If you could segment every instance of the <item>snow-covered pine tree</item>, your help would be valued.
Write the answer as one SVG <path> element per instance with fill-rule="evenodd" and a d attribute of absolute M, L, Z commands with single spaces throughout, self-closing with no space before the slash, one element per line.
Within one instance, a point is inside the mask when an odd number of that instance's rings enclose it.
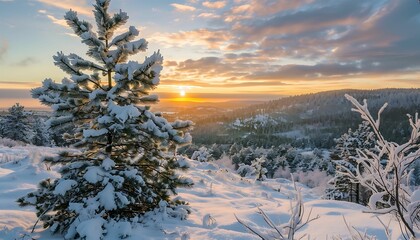
<path fill-rule="evenodd" d="M 40 118 L 42 117 L 36 117 L 32 125 L 33 135 L 31 142 L 33 145 L 42 146 L 49 146 L 51 145 L 51 141 L 49 133 L 46 125 L 44 119 Z"/>
<path fill-rule="evenodd" d="M 267 157 L 263 156 L 262 157 L 254 159 L 251 163 L 250 165 L 244 164 L 245 163 L 240 163 L 238 169 L 237 168 L 237 173 L 243 177 L 254 177 L 258 181 L 262 181 L 266 179 L 266 177 L 267 169 L 262 165 L 266 162 L 266 158 Z"/>
<path fill-rule="evenodd" d="M 205 162 L 209 161 L 212 157 L 212 156 L 209 151 L 205 146 L 201 146 L 198 151 L 196 151 L 192 154 L 191 158 L 192 160 L 196 160 L 201 162 Z"/>
<path fill-rule="evenodd" d="M 264 167 L 263 166 L 263 165 L 266 161 L 267 160 L 265 156 L 261 156 L 263 157 L 257 158 L 253 161 L 252 160 L 251 167 L 253 167 L 255 170 L 256 180 L 261 181 L 265 180 L 266 178 L 267 169 Z"/>
<path fill-rule="evenodd" d="M 420 187 L 420 161 L 417 163 L 413 165 L 415 166 L 412 166 L 412 170 L 413 168 L 411 175 L 411 183 L 413 186 Z"/>
<path fill-rule="evenodd" d="M 8 115 L 5 116 L 2 122 L 2 137 L 8 138 L 13 140 L 20 141 L 30 144 L 33 133 L 31 129 L 31 126 L 29 122 L 29 117 L 31 113 L 24 110 L 24 106 L 22 106 L 18 103 L 17 103 L 8 109 Z"/>
<path fill-rule="evenodd" d="M 240 152 L 240 150 L 244 147 L 239 144 L 235 142 L 235 143 L 232 144 L 229 150 L 229 155 L 232 156 Z"/>
<path fill-rule="evenodd" d="M 220 159 L 225 152 L 224 153 L 224 149 L 223 145 L 214 143 L 211 147 L 210 146 L 209 152 L 214 160 L 216 160 Z"/>
<path fill-rule="evenodd" d="M 329 193 L 329 195 L 333 195 L 335 199 L 345 199 L 351 202 L 361 203 L 366 202 L 367 198 L 365 193 L 366 189 L 361 189 L 359 182 L 355 179 L 350 178 L 346 172 L 350 171 L 355 175 L 357 168 L 357 161 L 353 158 L 357 156 L 357 149 L 372 149 L 374 146 L 375 140 L 371 129 L 367 121 L 363 121 L 355 131 L 349 129 L 347 133 L 343 134 L 340 138 L 336 139 L 335 138 L 336 146 L 332 155 L 332 159 L 336 166 L 335 176 L 330 181 L 333 185 L 333 189 L 328 189 L 334 193 Z"/>
<path fill-rule="evenodd" d="M 53 181 L 48 179 L 40 183 L 39 189 L 18 200 L 21 206 L 32 205 L 36 207 L 39 219 L 54 232 L 64 233 L 66 239 L 81 238 L 85 237 L 86 229 L 92 228 L 102 236 L 106 234 L 112 224 L 116 222 L 133 221 L 146 212 L 154 209 L 161 204 L 170 207 L 176 204 L 170 197 L 176 193 L 176 187 L 192 185 L 189 181 L 180 177 L 175 171 L 182 169 L 175 157 L 176 145 L 190 143 L 191 137 L 183 132 L 191 127 L 192 121 L 178 121 L 171 123 L 161 116 L 150 111 L 148 104 L 158 102 L 158 97 L 148 93 L 157 87 L 163 59 L 158 50 L 142 62 L 128 61 L 130 56 L 146 50 L 147 44 L 145 39 L 135 40 L 139 32 L 134 26 L 130 26 L 128 31 L 113 37 L 115 31 L 126 23 L 128 18 L 127 14 L 121 11 L 112 15 L 107 12 L 111 0 L 97 0 L 93 10 L 97 26 L 96 34 L 91 24 L 78 18 L 77 13 L 71 10 L 64 15 L 67 23 L 88 47 L 87 55 L 95 61 L 86 60 L 75 54 L 66 55 L 60 51 L 54 57 L 55 65 L 71 76 L 58 83 L 46 78 L 41 87 L 32 90 L 32 95 L 44 104 L 52 107 L 53 112 L 49 124 L 52 128 L 69 123 L 74 124 L 76 128 L 74 134 L 67 134 L 65 138 L 75 141 L 74 147 L 79 148 L 80 152 L 65 152 L 56 157 L 44 159 L 49 163 L 63 165 L 60 171 L 61 178 Z"/>
<path fill-rule="evenodd" d="M 273 146 L 267 151 L 267 152 L 265 155 L 265 161 L 263 166 L 266 168 L 268 177 L 273 178 L 274 173 L 275 173 L 280 166 L 285 163 L 285 158 L 281 156 L 280 149 Z"/>

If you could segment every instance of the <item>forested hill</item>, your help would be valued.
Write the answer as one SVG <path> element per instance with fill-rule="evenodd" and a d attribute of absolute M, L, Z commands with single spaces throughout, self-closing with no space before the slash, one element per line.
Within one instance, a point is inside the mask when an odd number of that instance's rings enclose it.
<path fill-rule="evenodd" d="M 367 99 L 370 111 L 374 115 L 385 102 L 389 104 L 383 114 L 383 123 L 381 129 L 387 137 L 399 143 L 408 133 L 407 113 L 413 115 L 420 110 L 420 89 L 391 89 L 369 90 L 355 90 L 349 89 L 324 92 L 287 97 L 252 106 L 218 114 L 206 119 L 196 119 L 195 142 L 200 143 L 209 143 L 213 141 L 221 143 L 233 142 L 238 140 L 247 145 L 266 145 L 281 143 L 291 143 L 303 146 L 314 147 L 331 147 L 334 143 L 333 139 L 339 136 L 350 128 L 356 128 L 361 121 L 360 116 L 352 111 L 350 102 L 345 99 L 344 94 L 349 94 L 360 101 Z M 213 129 L 218 134 L 206 134 L 209 128 Z"/>

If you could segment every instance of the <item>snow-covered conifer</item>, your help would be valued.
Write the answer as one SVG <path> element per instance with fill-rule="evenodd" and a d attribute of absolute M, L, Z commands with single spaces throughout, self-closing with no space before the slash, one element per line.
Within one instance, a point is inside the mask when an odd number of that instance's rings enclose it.
<path fill-rule="evenodd" d="M 222 146 L 223 145 L 217 144 L 213 144 L 210 149 L 210 153 L 213 159 L 216 160 L 220 159 L 224 153 Z"/>
<path fill-rule="evenodd" d="M 267 169 L 264 166 L 263 168 L 263 164 L 266 162 L 266 158 L 267 157 L 263 156 L 259 158 L 257 158 L 253 161 L 252 161 L 251 165 L 255 170 L 256 179 L 259 181 L 265 180 L 266 178 Z"/>
<path fill-rule="evenodd" d="M 232 144 L 229 150 L 229 155 L 233 156 L 234 155 L 238 153 L 239 153 L 239 152 L 242 148 L 243 147 L 239 144 L 235 142 L 236 143 Z"/>
<path fill-rule="evenodd" d="M 348 176 L 345 172 L 350 171 L 355 175 L 358 163 L 354 159 L 357 155 L 357 149 L 371 149 L 374 147 L 375 139 L 372 131 L 367 120 L 358 125 L 358 129 L 354 131 L 350 128 L 347 133 L 343 134 L 340 138 L 335 139 L 336 146 L 332 155 L 333 161 L 336 166 L 336 170 L 335 175 L 330 182 L 333 186 L 329 191 L 329 195 L 336 199 L 345 199 L 352 202 L 361 203 L 366 202 L 367 194 L 365 189 L 361 187 L 358 181 Z"/>
<path fill-rule="evenodd" d="M 27 143 L 30 143 L 33 135 L 29 121 L 29 117 L 31 113 L 24 110 L 24 106 L 22 106 L 18 103 L 17 103 L 8 109 L 8 114 L 4 118 L 1 125 L 2 131 L 2 137 L 8 138 L 13 140 L 20 141 Z"/>
<path fill-rule="evenodd" d="M 267 151 L 267 152 L 265 155 L 265 160 L 264 167 L 266 168 L 267 172 L 267 176 L 271 177 L 272 178 L 274 174 L 281 165 L 285 163 L 285 158 L 281 156 L 280 149 L 273 146 Z"/>
<path fill-rule="evenodd" d="M 413 169 L 411 173 L 411 184 L 415 186 L 420 186 L 420 160 L 419 162 L 415 164 L 412 168 Z"/>
<path fill-rule="evenodd" d="M 45 122 L 42 118 L 38 117 L 36 117 L 32 125 L 33 135 L 32 140 L 31 138 L 31 143 L 38 146 L 49 146 L 51 145 L 51 141 L 47 126 L 46 126 Z"/>
<path fill-rule="evenodd" d="M 255 177 L 256 180 L 261 181 L 266 179 L 267 168 L 262 167 L 266 160 L 266 156 L 262 156 L 262 157 L 254 159 L 251 163 L 251 165 L 247 165 L 243 163 L 240 163 L 238 168 L 237 171 L 238 174 L 244 177 Z"/>
<path fill-rule="evenodd" d="M 250 177 L 254 175 L 255 175 L 255 168 L 250 166 L 243 163 L 240 163 L 238 166 L 238 170 L 237 168 L 236 172 L 243 177 Z"/>
<path fill-rule="evenodd" d="M 212 156 L 209 151 L 205 146 L 201 146 L 198 151 L 195 151 L 192 155 L 191 159 L 194 160 L 200 161 L 201 162 L 205 162 L 209 161 Z"/>
<path fill-rule="evenodd" d="M 105 236 L 107 223 L 114 221 L 129 221 L 159 206 L 159 202 L 166 201 L 169 208 L 176 203 L 170 198 L 178 186 L 189 186 L 190 182 L 177 175 L 176 170 L 182 169 L 175 157 L 176 145 L 190 143 L 191 135 L 183 133 L 193 124 L 189 121 L 178 121 L 170 123 L 159 114 L 151 113 L 149 105 L 158 101 L 157 96 L 148 94 L 159 85 L 163 59 L 159 51 L 145 58 L 144 62 L 128 61 L 130 56 L 146 50 L 148 43 L 143 39 L 135 40 L 140 32 L 133 25 L 126 31 L 114 37 L 114 33 L 128 21 L 128 15 L 124 12 L 120 11 L 112 15 L 107 11 L 111 0 L 96 0 L 94 12 L 97 28 L 97 33 L 89 22 L 80 20 L 76 12 L 71 10 L 65 14 L 65 19 L 74 32 L 88 48 L 87 54 L 94 62 L 74 54 L 66 54 L 59 52 L 54 57 L 54 64 L 70 75 L 59 83 L 47 78 L 41 87 L 32 90 L 32 95 L 53 110 L 49 125 L 53 128 L 68 124 L 75 124 L 74 134 L 66 134 L 65 138 L 73 142 L 80 152 L 65 152 L 56 157 L 44 160 L 52 164 L 62 164 L 60 179 L 42 181 L 38 190 L 18 200 L 21 205 L 34 205 L 37 209 L 37 214 L 41 221 L 54 232 L 64 233 L 66 239 L 81 238 L 85 224 L 93 225 Z"/>

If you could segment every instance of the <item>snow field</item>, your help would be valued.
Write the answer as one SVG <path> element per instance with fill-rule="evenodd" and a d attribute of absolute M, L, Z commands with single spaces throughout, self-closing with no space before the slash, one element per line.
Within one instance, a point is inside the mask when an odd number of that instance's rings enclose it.
<path fill-rule="evenodd" d="M 284 179 L 269 179 L 261 182 L 241 177 L 232 171 L 212 163 L 187 160 L 190 167 L 189 171 L 182 173 L 193 180 L 195 185 L 191 188 L 185 188 L 179 189 L 178 199 L 187 201 L 191 212 L 186 221 L 170 217 L 163 211 L 158 209 L 148 214 L 141 219 L 142 223 L 130 225 L 124 222 L 114 223 L 115 231 L 109 232 L 106 239 L 117 239 L 126 233 L 128 239 L 224 239 L 229 240 L 260 239 L 250 233 L 240 224 L 236 220 L 235 215 L 261 231 L 266 231 L 268 227 L 258 212 L 258 207 L 265 211 L 276 224 L 282 224 L 288 222 L 291 200 L 295 193 L 291 181 Z M 29 234 L 36 219 L 34 208 L 21 208 L 16 204 L 16 199 L 35 189 L 38 182 L 46 178 L 54 178 L 59 177 L 54 167 L 51 169 L 41 162 L 42 157 L 56 154 L 60 149 L 56 148 L 34 147 L 16 147 L 10 148 L 0 146 L 0 152 L 1 156 L 7 155 L 14 156 L 16 160 L 0 163 L 0 239 L 9 240 L 16 239 L 29 239 Z M 305 216 L 312 210 L 311 217 L 319 215 L 320 218 L 310 223 L 297 233 L 297 238 L 306 234 L 305 239 L 331 239 L 338 237 L 350 240 L 349 231 L 343 219 L 343 215 L 349 225 L 362 233 L 366 232 L 370 235 L 375 235 L 377 239 L 387 239 L 381 224 L 374 215 L 362 212 L 368 208 L 352 203 L 327 200 L 322 200 L 309 188 L 299 184 L 305 204 Z M 51 235 L 49 231 L 42 228 L 42 223 L 38 223 L 35 234 L 30 235 L 36 239 L 63 239 L 58 235 Z M 86 233 L 87 240 L 96 239 L 95 234 L 99 230 L 92 227 L 96 224 L 93 219 L 91 224 L 80 230 Z M 397 223 L 393 221 L 390 226 L 393 230 L 391 239 L 398 239 L 399 231 Z M 381 216 L 383 223 L 388 223 L 390 219 L 389 214 Z"/>

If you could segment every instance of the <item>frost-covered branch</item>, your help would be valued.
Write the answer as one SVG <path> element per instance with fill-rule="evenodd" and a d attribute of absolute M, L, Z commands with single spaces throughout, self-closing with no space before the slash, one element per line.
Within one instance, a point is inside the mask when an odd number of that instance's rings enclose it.
<path fill-rule="evenodd" d="M 355 106 L 352 110 L 359 113 L 363 119 L 367 121 L 374 131 L 377 141 L 374 150 L 362 149 L 357 150 L 358 156 L 354 158 L 358 165 L 355 174 L 348 170 L 346 174 L 357 181 L 364 186 L 370 189 L 373 193 L 369 200 L 370 212 L 381 214 L 391 213 L 395 215 L 400 223 L 401 229 L 405 238 L 420 237 L 418 228 L 420 220 L 419 212 L 420 198 L 412 197 L 417 195 L 418 190 L 414 192 L 410 184 L 410 166 L 420 159 L 420 120 L 417 112 L 414 118 L 409 115 L 409 122 L 412 129 L 410 140 L 400 145 L 396 143 L 386 140 L 380 131 L 380 124 L 381 114 L 387 105 L 386 104 L 380 109 L 376 120 L 373 118 L 368 109 L 366 100 L 361 104 L 355 99 L 348 95 L 344 96 Z"/>
<path fill-rule="evenodd" d="M 237 221 L 252 233 L 257 236 L 264 240 L 270 240 L 274 239 L 285 240 L 294 240 L 297 232 L 309 223 L 319 218 L 319 216 L 311 217 L 312 210 L 309 212 L 305 219 L 305 210 L 303 200 L 300 189 L 297 188 L 294 182 L 294 188 L 296 193 L 294 206 L 291 202 L 291 215 L 288 222 L 284 224 L 277 226 L 270 218 L 262 209 L 258 208 L 259 212 L 270 229 L 265 229 L 269 231 L 261 231 L 254 227 L 248 222 L 244 221 L 240 219 L 235 215 Z"/>

